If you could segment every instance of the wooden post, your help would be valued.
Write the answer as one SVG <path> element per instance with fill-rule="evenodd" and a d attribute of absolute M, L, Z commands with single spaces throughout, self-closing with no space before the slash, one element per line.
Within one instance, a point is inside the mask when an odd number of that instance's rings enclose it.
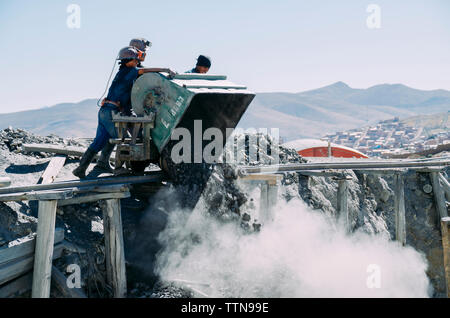
<path fill-rule="evenodd" d="M 34 265 L 32 292 L 32 298 L 47 298 L 50 296 L 51 276 L 52 263 L 54 243 L 55 225 L 56 212 L 57 204 L 57 200 L 52 200 L 48 201 L 39 201 L 38 221 L 37 230 Z"/>
<path fill-rule="evenodd" d="M 350 233 L 350 223 L 348 207 L 348 192 L 347 187 L 348 187 L 346 179 L 339 179 L 338 182 L 337 203 L 337 208 L 339 216 L 340 219 L 343 220 L 345 228 L 347 233 Z"/>
<path fill-rule="evenodd" d="M 395 216 L 396 236 L 396 240 L 400 242 L 402 245 L 406 245 L 406 221 L 405 212 L 404 189 L 404 184 L 403 175 L 396 173 L 394 178 L 395 182 L 395 197 L 394 201 L 395 207 Z"/>
<path fill-rule="evenodd" d="M 264 223 L 268 222 L 270 217 L 269 216 L 269 206 L 268 197 L 269 187 L 268 182 L 267 182 L 262 181 L 260 185 L 260 210 L 259 212 L 261 221 Z"/>
<path fill-rule="evenodd" d="M 126 277 L 125 264 L 124 249 L 121 214 L 120 201 L 119 199 L 110 199 L 105 201 L 105 207 L 103 210 L 104 221 L 103 219 L 105 241 L 107 277 L 108 283 L 112 286 L 114 293 L 114 297 L 118 298 L 122 298 L 126 296 Z"/>
<path fill-rule="evenodd" d="M 448 180 L 440 173 L 439 174 L 439 178 L 442 184 L 445 194 L 447 201 L 450 201 L 450 184 Z"/>
<path fill-rule="evenodd" d="M 436 206 L 436 208 L 439 214 L 439 220 L 448 216 L 447 211 L 446 203 L 444 193 L 439 181 L 439 172 L 431 172 L 430 175 L 431 181 L 433 188 L 434 195 Z"/>
<path fill-rule="evenodd" d="M 446 217 L 441 219 L 442 241 L 443 247 L 444 265 L 446 281 L 447 298 L 450 298 L 450 217 Z"/>
<path fill-rule="evenodd" d="M 277 204 L 278 194 L 278 185 L 275 183 L 268 183 L 268 191 L 267 196 L 268 206 L 270 218 L 273 218 L 273 209 L 276 204 Z"/>

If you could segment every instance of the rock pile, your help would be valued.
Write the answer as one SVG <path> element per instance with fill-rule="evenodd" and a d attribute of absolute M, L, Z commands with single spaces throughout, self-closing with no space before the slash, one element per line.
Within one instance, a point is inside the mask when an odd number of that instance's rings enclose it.
<path fill-rule="evenodd" d="M 22 144 L 41 143 L 56 145 L 79 146 L 85 146 L 83 142 L 78 141 L 74 139 L 66 139 L 53 135 L 46 136 L 44 137 L 36 135 L 20 128 L 14 129 L 11 126 L 3 130 L 0 130 L 0 148 L 4 150 L 8 149 L 10 152 L 20 153 Z M 33 153 L 34 156 L 47 157 L 52 155 L 41 153 Z"/>

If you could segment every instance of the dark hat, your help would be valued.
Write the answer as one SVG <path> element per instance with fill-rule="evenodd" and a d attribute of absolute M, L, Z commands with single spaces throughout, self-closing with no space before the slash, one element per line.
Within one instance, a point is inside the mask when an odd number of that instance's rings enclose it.
<path fill-rule="evenodd" d="M 200 55 L 199 56 L 197 60 L 197 66 L 201 66 L 210 68 L 211 64 L 211 60 L 208 56 Z"/>

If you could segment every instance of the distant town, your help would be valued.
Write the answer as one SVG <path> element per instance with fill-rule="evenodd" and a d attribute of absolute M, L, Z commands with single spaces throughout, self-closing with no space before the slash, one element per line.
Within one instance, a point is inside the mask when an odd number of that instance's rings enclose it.
<path fill-rule="evenodd" d="M 401 120 L 397 117 L 392 119 L 381 121 L 375 126 L 362 128 L 331 134 L 327 134 L 325 138 L 333 143 L 353 148 L 371 157 L 391 157 L 389 156 L 409 153 L 415 153 L 437 148 L 440 145 L 450 144 L 450 129 L 439 129 L 430 134 L 430 130 L 426 129 L 422 126 L 415 127 Z"/>

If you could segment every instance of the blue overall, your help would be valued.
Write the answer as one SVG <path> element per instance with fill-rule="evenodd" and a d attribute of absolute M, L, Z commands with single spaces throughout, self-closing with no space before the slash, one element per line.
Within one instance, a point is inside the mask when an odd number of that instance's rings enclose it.
<path fill-rule="evenodd" d="M 131 67 L 121 66 L 112 83 L 107 95 L 106 99 L 120 104 L 124 114 L 128 116 L 131 114 L 131 90 L 134 82 L 138 76 L 138 69 Z M 98 113 L 98 124 L 95 138 L 89 147 L 92 151 L 99 152 L 108 143 L 109 138 L 117 138 L 117 132 L 114 124 L 112 121 L 112 114 L 119 111 L 117 106 L 106 102 L 100 109 Z"/>

